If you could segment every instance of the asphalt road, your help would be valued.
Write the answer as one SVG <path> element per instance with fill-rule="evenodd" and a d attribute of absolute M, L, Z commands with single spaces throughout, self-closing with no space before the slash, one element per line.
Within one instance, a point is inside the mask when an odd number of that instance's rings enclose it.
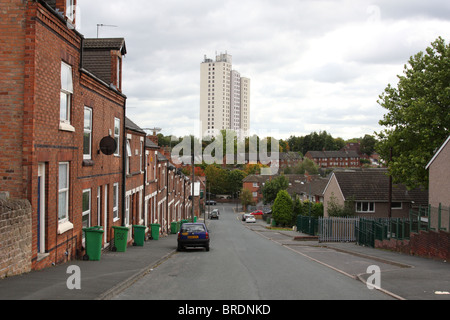
<path fill-rule="evenodd" d="M 221 212 L 219 220 L 207 220 L 211 238 L 210 252 L 198 248 L 176 253 L 169 259 L 155 268 L 147 275 L 117 296 L 115 300 L 260 300 L 297 300 L 320 299 L 331 300 L 335 299 L 344 300 L 356 299 L 361 300 L 377 300 L 392 299 L 391 297 L 377 290 L 369 290 L 365 284 L 311 260 L 306 257 L 263 237 L 250 229 L 240 220 L 240 216 L 234 213 L 232 206 L 218 205 Z M 174 249 L 177 244 L 174 238 Z"/>

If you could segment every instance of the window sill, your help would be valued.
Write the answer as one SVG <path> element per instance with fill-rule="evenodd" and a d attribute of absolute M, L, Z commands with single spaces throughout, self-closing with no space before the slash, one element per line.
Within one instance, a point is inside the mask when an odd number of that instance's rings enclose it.
<path fill-rule="evenodd" d="M 75 132 L 75 128 L 71 125 L 67 123 L 63 122 L 60 122 L 59 126 L 59 130 L 63 131 L 74 132 Z"/>
<path fill-rule="evenodd" d="M 51 254 L 47 253 L 38 253 L 37 258 L 37 262 L 39 262 L 43 260 L 49 256 Z"/>
<path fill-rule="evenodd" d="M 94 166 L 94 161 L 89 159 L 84 159 L 82 163 L 82 166 L 85 167 L 89 167 Z"/>
<path fill-rule="evenodd" d="M 68 231 L 72 229 L 74 227 L 72 223 L 67 221 L 68 222 L 60 223 L 58 226 L 58 233 L 59 235 L 63 234 Z"/>

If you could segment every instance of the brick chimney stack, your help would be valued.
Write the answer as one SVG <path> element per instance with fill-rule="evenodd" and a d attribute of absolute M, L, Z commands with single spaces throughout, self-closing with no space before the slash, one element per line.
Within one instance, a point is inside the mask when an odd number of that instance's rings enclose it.
<path fill-rule="evenodd" d="M 158 145 L 158 136 L 154 134 L 153 135 L 149 135 L 147 136 L 151 141 L 157 145 Z"/>

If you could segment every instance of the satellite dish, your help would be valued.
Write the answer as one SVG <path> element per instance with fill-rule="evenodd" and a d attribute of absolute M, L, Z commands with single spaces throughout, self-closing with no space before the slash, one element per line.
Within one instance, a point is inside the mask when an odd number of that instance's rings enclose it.
<path fill-rule="evenodd" d="M 114 154 L 117 148 L 117 144 L 115 140 L 115 139 L 110 136 L 107 136 L 103 138 L 100 143 L 100 149 L 102 153 L 108 156 Z"/>

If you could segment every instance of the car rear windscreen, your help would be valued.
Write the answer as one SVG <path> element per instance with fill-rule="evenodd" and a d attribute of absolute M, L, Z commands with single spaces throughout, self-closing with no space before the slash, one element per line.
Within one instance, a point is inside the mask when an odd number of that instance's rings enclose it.
<path fill-rule="evenodd" d="M 183 225 L 181 230 L 182 234 L 184 232 L 204 232 L 205 230 L 203 226 L 201 225 Z"/>

